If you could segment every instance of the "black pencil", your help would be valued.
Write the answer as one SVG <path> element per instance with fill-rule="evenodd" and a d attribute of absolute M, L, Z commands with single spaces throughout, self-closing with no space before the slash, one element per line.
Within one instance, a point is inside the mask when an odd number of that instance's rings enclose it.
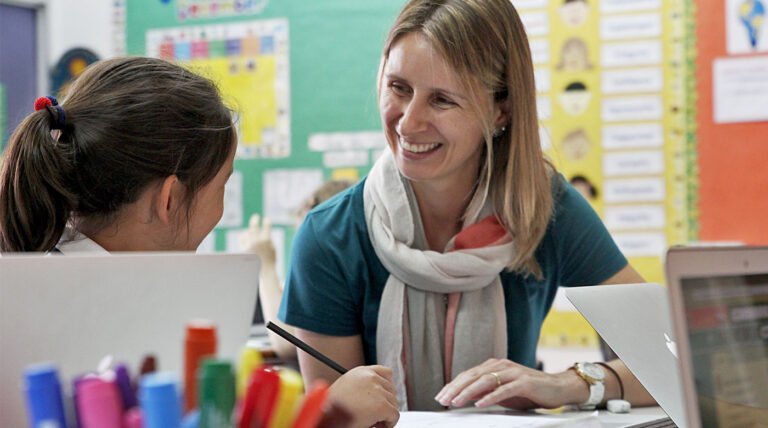
<path fill-rule="evenodd" d="M 270 321 L 266 324 L 266 327 L 282 337 L 294 345 L 341 374 L 344 374 L 348 371 L 343 367 L 307 344 Z"/>

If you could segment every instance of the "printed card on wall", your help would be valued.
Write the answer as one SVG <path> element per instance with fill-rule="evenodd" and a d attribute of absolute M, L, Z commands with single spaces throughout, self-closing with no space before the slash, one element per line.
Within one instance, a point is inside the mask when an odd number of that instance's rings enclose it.
<path fill-rule="evenodd" d="M 235 112 L 239 142 L 237 154 L 238 158 L 283 158 L 289 156 L 291 151 L 290 104 L 290 83 L 288 25 L 287 19 L 272 19 L 229 24 L 168 28 L 147 31 L 146 48 L 147 55 L 176 61 L 212 79 L 217 83 L 227 102 Z"/>
<path fill-rule="evenodd" d="M 275 169 L 266 171 L 263 176 L 263 196 L 264 216 L 270 218 L 273 224 L 294 226 L 299 220 L 298 214 L 303 204 L 315 190 L 321 186 L 324 181 L 322 169 Z"/>

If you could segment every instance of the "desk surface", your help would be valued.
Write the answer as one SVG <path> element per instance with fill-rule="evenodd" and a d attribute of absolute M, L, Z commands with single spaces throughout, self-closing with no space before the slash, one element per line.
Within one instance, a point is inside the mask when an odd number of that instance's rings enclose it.
<path fill-rule="evenodd" d="M 598 419 L 602 427 L 609 428 L 615 428 L 626 427 L 668 417 L 660 407 L 641 407 L 639 408 L 633 408 L 629 413 L 623 414 L 615 414 L 602 409 L 598 413 Z M 577 411 L 551 412 L 545 411 L 540 413 L 518 412 L 506 410 L 503 407 L 497 406 L 492 407 L 481 411 L 471 407 L 453 410 L 452 412 L 471 413 L 494 413 L 524 416 L 529 416 L 538 414 L 548 417 L 568 419 L 575 419 L 582 418 L 589 415 L 592 411 Z"/>

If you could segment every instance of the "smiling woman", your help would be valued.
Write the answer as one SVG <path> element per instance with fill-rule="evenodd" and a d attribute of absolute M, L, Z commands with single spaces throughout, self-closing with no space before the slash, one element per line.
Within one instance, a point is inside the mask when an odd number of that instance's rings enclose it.
<path fill-rule="evenodd" d="M 404 7 L 385 41 L 379 77 L 379 109 L 389 149 L 376 163 L 367 178 L 330 202 L 310 212 L 296 236 L 280 316 L 283 321 L 296 327 L 297 336 L 351 371 L 343 376 L 300 354 L 302 373 L 308 383 L 319 377 L 334 382 L 330 395 L 355 411 L 359 426 L 369 426 L 383 420 L 387 426 L 397 420 L 396 409 L 435 410 L 451 406 L 503 404 L 514 408 L 555 407 L 569 403 L 593 405 L 619 395 L 618 380 L 606 375 L 603 389 L 589 385 L 576 369 L 549 375 L 533 369 L 540 327 L 558 287 L 643 281 L 629 265 L 588 203 L 559 175 L 541 153 L 532 62 L 523 25 L 510 0 L 410 0 Z M 637 403 L 650 401 L 619 361 L 611 363 L 628 388 L 627 397 Z"/>

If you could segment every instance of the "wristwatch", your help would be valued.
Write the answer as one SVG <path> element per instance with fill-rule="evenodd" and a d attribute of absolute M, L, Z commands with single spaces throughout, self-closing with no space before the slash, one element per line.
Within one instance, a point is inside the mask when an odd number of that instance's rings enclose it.
<path fill-rule="evenodd" d="M 604 383 L 605 375 L 605 371 L 600 365 L 588 362 L 577 362 L 569 369 L 573 369 L 588 384 L 590 393 L 589 398 L 584 402 L 578 405 L 579 409 L 592 410 L 603 400 L 605 389 Z"/>

